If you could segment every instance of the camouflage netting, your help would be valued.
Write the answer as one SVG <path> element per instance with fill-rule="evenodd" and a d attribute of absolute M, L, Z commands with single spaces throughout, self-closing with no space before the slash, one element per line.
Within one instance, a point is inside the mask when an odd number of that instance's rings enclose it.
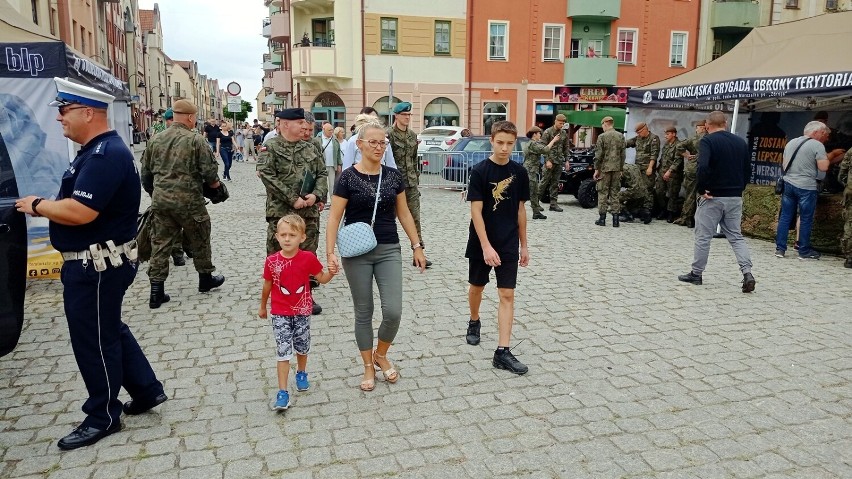
<path fill-rule="evenodd" d="M 745 235 L 774 242 L 780 206 L 780 196 L 774 195 L 774 186 L 766 186 L 748 185 L 743 195 L 743 211 L 742 230 Z M 811 239 L 813 247 L 822 253 L 841 254 L 840 239 L 843 232 L 843 218 L 842 193 L 831 195 L 819 195 Z M 795 237 L 795 231 L 790 231 L 789 244 L 791 250 Z"/>

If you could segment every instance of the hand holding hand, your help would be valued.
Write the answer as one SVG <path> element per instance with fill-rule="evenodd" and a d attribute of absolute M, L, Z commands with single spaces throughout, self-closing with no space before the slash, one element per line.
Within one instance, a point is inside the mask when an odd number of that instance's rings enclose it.
<path fill-rule="evenodd" d="M 303 198 L 299 197 L 293 204 L 294 209 L 302 209 L 306 207 L 307 203 Z"/>

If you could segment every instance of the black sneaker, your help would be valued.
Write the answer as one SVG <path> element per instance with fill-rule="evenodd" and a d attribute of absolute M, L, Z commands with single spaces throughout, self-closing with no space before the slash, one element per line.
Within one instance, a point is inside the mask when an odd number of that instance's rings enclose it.
<path fill-rule="evenodd" d="M 492 364 L 495 368 L 507 370 L 515 374 L 522 375 L 528 372 L 528 367 L 522 363 L 511 353 L 509 348 L 498 349 L 495 352 L 492 360 Z"/>
<path fill-rule="evenodd" d="M 749 293 L 754 291 L 756 283 L 756 281 L 752 273 L 744 273 L 743 278 L 742 293 Z"/>
<path fill-rule="evenodd" d="M 801 260 L 819 260 L 821 256 L 822 255 L 818 252 L 814 250 L 813 249 L 810 253 L 802 254 L 800 251 L 799 258 Z"/>
<path fill-rule="evenodd" d="M 478 319 L 477 321 L 469 321 L 466 336 L 466 340 L 469 345 L 478 345 L 480 342 L 480 331 L 481 323 Z"/>
<path fill-rule="evenodd" d="M 685 282 L 697 285 L 703 285 L 702 275 L 696 275 L 691 271 L 688 273 L 683 275 L 679 275 L 678 278 L 679 281 Z"/>

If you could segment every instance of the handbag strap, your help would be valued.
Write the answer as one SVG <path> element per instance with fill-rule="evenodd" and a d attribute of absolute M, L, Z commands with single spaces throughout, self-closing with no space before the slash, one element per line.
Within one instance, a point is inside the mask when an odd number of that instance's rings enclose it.
<path fill-rule="evenodd" d="M 805 143 L 806 143 L 812 138 L 806 138 L 803 142 L 798 145 L 793 154 L 786 168 L 784 168 L 782 176 L 785 175 L 790 168 L 798 152 Z"/>
<path fill-rule="evenodd" d="M 380 170 L 377 187 L 376 188 L 376 198 L 370 224 L 371 229 L 374 225 L 380 194 L 380 189 L 382 181 L 383 169 L 384 168 L 380 168 Z M 345 222 L 345 214 L 339 225 L 339 229 L 342 228 Z"/>

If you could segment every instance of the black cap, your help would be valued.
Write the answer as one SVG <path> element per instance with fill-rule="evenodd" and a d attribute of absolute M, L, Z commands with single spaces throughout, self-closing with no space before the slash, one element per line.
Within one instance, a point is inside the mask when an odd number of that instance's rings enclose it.
<path fill-rule="evenodd" d="M 305 113 L 303 108 L 290 108 L 282 110 L 275 113 L 275 117 L 280 119 L 289 120 L 297 120 L 305 118 Z"/>

